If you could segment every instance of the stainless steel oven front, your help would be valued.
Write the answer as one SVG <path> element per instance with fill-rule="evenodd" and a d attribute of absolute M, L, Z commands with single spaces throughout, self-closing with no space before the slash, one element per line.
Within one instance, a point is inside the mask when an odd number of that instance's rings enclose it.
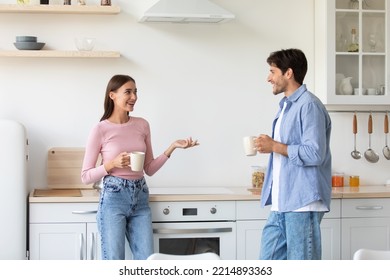
<path fill-rule="evenodd" d="M 222 201 L 218 202 L 212 201 L 177 201 L 173 202 L 151 202 L 153 224 L 154 246 L 155 252 L 180 255 L 194 254 L 208 252 L 212 252 L 217 253 L 223 259 L 228 260 L 232 260 L 236 259 L 236 234 L 235 211 L 235 201 Z"/>

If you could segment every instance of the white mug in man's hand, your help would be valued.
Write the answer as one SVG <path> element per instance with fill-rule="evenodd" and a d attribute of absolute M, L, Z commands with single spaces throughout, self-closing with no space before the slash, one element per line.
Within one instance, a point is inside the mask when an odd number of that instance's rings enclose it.
<path fill-rule="evenodd" d="M 246 156 L 252 156 L 256 155 L 257 151 L 255 147 L 254 140 L 257 138 L 254 136 L 247 136 L 243 138 L 243 144 Z"/>
<path fill-rule="evenodd" d="M 131 167 L 132 171 L 138 172 L 143 170 L 145 155 L 145 153 L 143 152 L 138 152 L 137 151 L 129 153 L 130 159 L 130 164 L 129 166 Z"/>

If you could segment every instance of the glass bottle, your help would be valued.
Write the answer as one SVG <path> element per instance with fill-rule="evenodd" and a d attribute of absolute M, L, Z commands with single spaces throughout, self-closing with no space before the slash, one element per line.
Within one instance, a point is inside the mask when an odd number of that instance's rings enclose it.
<path fill-rule="evenodd" d="M 352 9 L 359 9 L 359 1 L 357 0 L 350 0 L 349 3 L 349 8 Z"/>
<path fill-rule="evenodd" d="M 369 33 L 368 44 L 370 47 L 370 51 L 372 52 L 376 52 L 376 46 L 377 42 L 375 34 L 371 33 L 370 35 Z"/>
<path fill-rule="evenodd" d="M 359 45 L 357 41 L 356 33 L 356 29 L 354 28 L 352 28 L 351 33 L 351 41 L 348 47 L 348 52 L 358 52 L 359 50 Z"/>

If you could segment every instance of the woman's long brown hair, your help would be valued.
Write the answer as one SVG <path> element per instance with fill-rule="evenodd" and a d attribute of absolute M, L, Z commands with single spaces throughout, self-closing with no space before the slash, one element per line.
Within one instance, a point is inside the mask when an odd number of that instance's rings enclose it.
<path fill-rule="evenodd" d="M 135 80 L 131 77 L 127 75 L 114 75 L 110 80 L 107 85 L 104 103 L 104 113 L 100 120 L 101 121 L 102 121 L 109 118 L 112 114 L 114 109 L 114 103 L 112 99 L 110 97 L 110 92 L 115 92 L 121 87 L 128 82 L 134 82 L 135 84 Z"/>

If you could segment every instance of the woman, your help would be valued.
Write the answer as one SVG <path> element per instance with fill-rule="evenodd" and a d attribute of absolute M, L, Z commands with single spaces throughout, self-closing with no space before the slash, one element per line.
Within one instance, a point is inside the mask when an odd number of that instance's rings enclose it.
<path fill-rule="evenodd" d="M 163 154 L 154 159 L 151 143 L 151 134 L 148 122 L 144 118 L 130 116 L 129 112 L 133 111 L 137 98 L 137 90 L 135 80 L 128 75 L 116 75 L 111 78 L 107 86 L 104 104 L 104 113 L 100 121 L 92 130 L 87 141 L 81 175 L 82 183 L 89 184 L 103 179 L 103 187 L 101 192 L 97 218 L 98 227 L 101 237 L 102 259 L 125 259 L 125 237 L 129 242 L 134 259 L 145 259 L 153 253 L 153 243 L 151 213 L 148 200 L 149 196 L 148 188 L 144 178 L 144 172 L 150 177 L 161 168 L 176 148 L 187 148 L 197 146 L 198 142 L 190 139 L 174 141 Z M 129 152 L 140 151 L 145 153 L 145 158 L 143 170 L 137 172 L 131 170 Z M 97 167 L 95 166 L 100 154 L 103 161 Z"/>

